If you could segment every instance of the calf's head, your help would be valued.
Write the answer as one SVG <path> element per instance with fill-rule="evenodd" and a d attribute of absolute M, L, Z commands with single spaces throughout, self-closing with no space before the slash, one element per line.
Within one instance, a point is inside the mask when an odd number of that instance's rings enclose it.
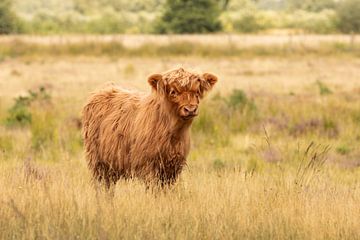
<path fill-rule="evenodd" d="M 217 81 L 217 77 L 210 73 L 199 74 L 186 71 L 182 68 L 172 70 L 163 74 L 153 74 L 149 76 L 148 81 L 152 88 L 155 94 L 157 94 L 164 99 L 175 113 L 177 117 L 184 121 L 192 120 L 198 113 L 199 102 L 204 96 L 207 91 L 211 90 L 214 85 Z"/>

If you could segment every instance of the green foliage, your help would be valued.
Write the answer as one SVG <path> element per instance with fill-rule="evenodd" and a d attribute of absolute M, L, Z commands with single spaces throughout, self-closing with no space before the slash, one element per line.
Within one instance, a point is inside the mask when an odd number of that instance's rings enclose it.
<path fill-rule="evenodd" d="M 344 0 L 344 1 L 340 3 L 338 9 L 337 7 L 337 12 L 339 20 L 339 28 L 342 32 L 349 33 L 359 33 L 360 31 L 360 0 Z"/>
<path fill-rule="evenodd" d="M 28 94 L 25 96 L 20 96 L 15 98 L 15 102 L 13 106 L 8 110 L 8 116 L 6 119 L 6 124 L 9 126 L 15 126 L 13 125 L 24 126 L 30 124 L 32 121 L 32 116 L 31 112 L 30 107 L 33 102 L 40 101 L 47 101 L 50 99 L 50 95 L 47 93 L 45 88 L 41 87 L 38 91 L 28 91 Z"/>
<path fill-rule="evenodd" d="M 245 33 L 254 33 L 270 29 L 299 29 L 307 32 L 324 34 L 336 32 L 338 25 L 338 19 L 335 11 L 331 9 L 327 9 L 317 12 L 313 12 L 302 10 L 296 10 L 289 12 L 281 12 L 260 10 L 252 8 L 236 12 L 223 14 L 221 18 L 226 31 L 233 31 Z"/>
<path fill-rule="evenodd" d="M 215 159 L 213 162 L 213 168 L 216 170 L 220 170 L 224 169 L 226 165 L 225 162 L 220 159 Z"/>
<path fill-rule="evenodd" d="M 242 111 L 247 108 L 250 111 L 257 111 L 256 106 L 253 100 L 249 99 L 244 91 L 239 89 L 234 89 L 230 95 L 228 100 L 228 104 L 231 108 L 240 110 Z"/>
<path fill-rule="evenodd" d="M 0 3 L 0 34 L 6 34 L 17 33 L 21 32 L 22 28 L 21 23 L 20 21 L 12 10 L 11 7 L 11 1 L 5 0 L 1 0 Z"/>
<path fill-rule="evenodd" d="M 92 18 L 89 20 L 82 20 L 79 16 L 75 15 L 66 15 L 60 16 L 48 14 L 41 13 L 36 15 L 32 21 L 28 22 L 27 27 L 27 31 L 33 33 L 70 33 L 68 32 L 77 33 L 90 33 L 103 34 L 124 33 L 126 28 L 129 26 L 127 22 L 122 15 L 111 11 L 104 13 L 97 17 Z"/>
<path fill-rule="evenodd" d="M 290 0 L 286 1 L 268 0 L 240 0 L 232 1 L 200 0 L 196 1 L 184 0 L 136 0 L 132 1 L 120 0 L 96 0 L 92 1 L 86 0 L 50 0 L 14 1 L 16 14 L 22 17 L 26 16 L 21 24 L 10 8 L 10 0 L 3 0 L 0 4 L 0 34 L 3 28 L 5 33 L 14 33 L 19 32 L 48 34 L 71 33 L 90 33 L 105 34 L 128 33 L 200 33 L 224 31 L 231 32 L 253 33 L 270 29 L 299 29 L 307 32 L 324 34 L 337 32 L 339 29 L 344 32 L 359 32 L 359 0 L 346 0 L 342 1 L 328 0 Z"/>
<path fill-rule="evenodd" d="M 299 10 L 292 13 L 289 18 L 283 21 L 283 26 L 290 28 L 302 29 L 308 32 L 315 33 L 325 34 L 327 33 L 336 32 L 337 28 L 337 18 L 336 14 L 334 10 L 325 10 L 316 13 L 312 12 L 308 12 L 303 10 Z"/>
<path fill-rule="evenodd" d="M 345 144 L 341 144 L 343 145 L 339 145 L 336 149 L 336 152 L 342 155 L 346 155 L 351 152 L 351 150 L 349 146 Z"/>
<path fill-rule="evenodd" d="M 240 15 L 240 18 L 236 19 L 233 24 L 236 31 L 246 33 L 251 33 L 260 31 L 265 29 L 269 27 L 266 22 L 261 21 L 261 16 L 255 11 L 250 11 L 244 13 Z"/>
<path fill-rule="evenodd" d="M 16 2 L 16 9 L 20 16 L 30 16 L 26 18 L 25 30 L 29 33 L 54 34 L 67 33 L 85 33 L 107 34 L 130 33 L 149 33 L 152 28 L 152 21 L 155 19 L 156 13 L 160 7 L 163 0 L 157 0 L 145 1 L 139 0 L 131 1 L 119 0 L 115 1 L 111 0 L 94 1 L 84 0 L 66 0 L 62 1 L 54 0 L 50 0 L 45 3 L 40 0 L 35 0 L 31 1 L 20 1 Z"/>
<path fill-rule="evenodd" d="M 85 32 L 89 32 L 101 34 L 124 33 L 127 26 L 126 27 L 127 24 L 125 20 L 122 16 L 120 16 L 115 13 L 109 13 L 105 14 L 99 18 L 91 21 L 87 24 L 87 31 Z"/>
<path fill-rule="evenodd" d="M 41 87 L 36 91 L 28 91 L 28 95 L 15 98 L 15 103 L 8 111 L 8 116 L 6 119 L 7 126 L 26 126 L 31 133 L 29 147 L 36 156 L 43 159 L 55 160 L 59 159 L 59 154 L 62 150 L 71 154 L 77 153 L 82 147 L 81 133 L 80 131 L 81 123 L 78 117 L 65 118 L 61 118 L 61 114 L 65 111 L 58 109 L 54 106 L 50 95 L 45 88 Z M 0 148 L 3 147 L 8 150 L 12 148 L 12 144 L 5 136 L 0 138 Z M 13 129 L 9 128 L 10 132 Z"/>
<path fill-rule="evenodd" d="M 325 9 L 334 9 L 336 5 L 336 2 L 333 0 L 315 0 L 317 1 L 311 0 L 287 0 L 288 8 L 292 10 L 296 10 L 300 9 L 312 12 L 319 12 Z"/>
<path fill-rule="evenodd" d="M 316 84 L 318 87 L 320 95 L 327 95 L 332 94 L 332 92 L 330 88 L 324 83 L 322 81 L 318 80 L 316 83 Z"/>
<path fill-rule="evenodd" d="M 330 137 L 334 137 L 338 135 L 339 130 L 337 122 L 333 119 L 329 117 L 324 117 L 323 122 L 323 126 L 324 130 L 328 135 Z"/>
<path fill-rule="evenodd" d="M 162 16 L 158 21 L 155 27 L 155 32 L 160 33 L 199 33 L 216 32 L 221 30 L 221 25 L 219 19 L 220 12 L 218 4 L 215 0 L 200 0 L 196 1 L 186 0 L 167 0 L 165 6 L 164 12 Z"/>
<path fill-rule="evenodd" d="M 31 123 L 31 114 L 28 108 L 29 108 L 31 101 L 29 96 L 20 96 L 15 99 L 15 104 L 10 108 L 8 112 L 8 116 L 6 120 L 7 125 L 25 125 Z"/>

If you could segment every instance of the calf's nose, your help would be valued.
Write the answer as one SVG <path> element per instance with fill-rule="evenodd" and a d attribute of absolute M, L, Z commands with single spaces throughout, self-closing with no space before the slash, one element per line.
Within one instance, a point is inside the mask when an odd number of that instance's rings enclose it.
<path fill-rule="evenodd" d="M 193 115 L 196 114 L 197 108 L 199 108 L 195 105 L 191 105 L 189 106 L 185 106 L 184 108 L 185 112 L 189 115 Z"/>

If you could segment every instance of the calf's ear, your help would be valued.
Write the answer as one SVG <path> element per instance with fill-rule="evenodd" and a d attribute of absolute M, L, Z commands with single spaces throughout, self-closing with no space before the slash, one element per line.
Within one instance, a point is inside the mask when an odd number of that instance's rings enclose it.
<path fill-rule="evenodd" d="M 164 86 L 162 76 L 161 74 L 153 74 L 148 77 L 148 82 L 152 88 L 154 90 L 160 92 L 162 92 L 164 87 L 162 86 Z"/>
<path fill-rule="evenodd" d="M 203 79 L 201 83 L 201 87 L 203 93 L 204 92 L 211 90 L 212 88 L 218 80 L 217 76 L 211 73 L 205 73 L 202 75 Z"/>

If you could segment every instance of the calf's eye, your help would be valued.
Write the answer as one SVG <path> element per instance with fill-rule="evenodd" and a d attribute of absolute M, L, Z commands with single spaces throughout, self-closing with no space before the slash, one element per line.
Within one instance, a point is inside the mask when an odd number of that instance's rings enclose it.
<path fill-rule="evenodd" d="M 170 89 L 170 96 L 174 97 L 175 95 L 176 97 L 177 93 L 173 88 L 171 91 Z"/>

